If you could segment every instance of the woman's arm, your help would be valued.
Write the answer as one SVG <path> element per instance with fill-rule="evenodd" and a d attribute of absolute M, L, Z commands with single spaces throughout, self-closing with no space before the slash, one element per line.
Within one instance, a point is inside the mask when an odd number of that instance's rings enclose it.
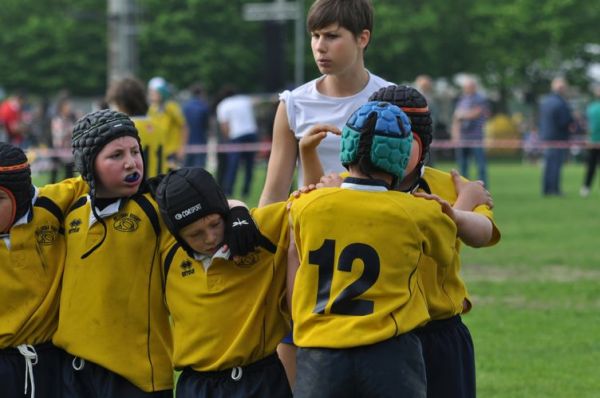
<path fill-rule="evenodd" d="M 272 147 L 268 165 L 266 180 L 259 202 L 259 207 L 272 203 L 286 200 L 289 194 L 298 154 L 297 140 L 290 128 L 287 118 L 287 113 L 285 103 L 280 101 L 274 121 Z"/>

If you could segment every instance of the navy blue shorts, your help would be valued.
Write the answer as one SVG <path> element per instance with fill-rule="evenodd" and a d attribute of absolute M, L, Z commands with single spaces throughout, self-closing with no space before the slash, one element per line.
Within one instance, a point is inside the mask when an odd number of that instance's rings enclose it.
<path fill-rule="evenodd" d="M 297 374 L 293 397 L 302 398 L 331 398 L 344 397 L 395 398 L 399 397 L 414 398 L 426 398 L 426 382 L 425 369 L 419 339 L 410 332 L 376 344 L 344 349 L 306 348 L 299 347 L 297 354 Z"/>
<path fill-rule="evenodd" d="M 476 397 L 475 376 L 475 362 L 473 342 L 468 329 L 458 315 L 448 319 L 432 321 L 423 327 L 414 331 L 419 338 L 422 346 L 427 376 L 427 398 L 472 398 Z"/>
<path fill-rule="evenodd" d="M 10 348 L 0 349 L 0 396 L 7 398 L 18 398 L 31 397 L 33 388 L 35 388 L 35 398 L 61 398 L 61 363 L 64 352 L 49 342 L 33 346 L 35 352 L 31 351 L 32 356 L 31 361 L 33 376 L 33 385 L 28 371 L 26 371 L 26 360 L 23 354 L 21 354 L 17 348 Z M 25 385 L 27 385 L 27 391 L 25 394 Z M 37 359 L 32 358 L 35 355 Z"/>
<path fill-rule="evenodd" d="M 243 367 L 238 367 L 221 371 L 207 372 L 197 372 L 190 368 L 185 368 L 179 378 L 177 383 L 176 394 L 177 398 L 196 398 L 200 397 L 223 398 L 248 398 L 252 397 L 259 398 L 267 397 L 272 398 L 292 398 L 292 393 L 283 366 L 275 353 L 265 358 Z"/>
<path fill-rule="evenodd" d="M 84 361 L 71 355 L 66 353 L 62 364 L 63 382 L 63 398 L 169 398 L 173 398 L 173 389 L 154 392 L 145 392 L 121 376 L 101 366 L 89 361 Z M 79 369 L 75 369 L 74 365 Z"/>

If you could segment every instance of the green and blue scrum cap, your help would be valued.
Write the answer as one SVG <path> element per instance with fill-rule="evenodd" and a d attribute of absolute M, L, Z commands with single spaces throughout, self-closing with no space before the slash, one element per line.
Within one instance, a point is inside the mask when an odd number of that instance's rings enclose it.
<path fill-rule="evenodd" d="M 358 162 L 360 147 L 369 144 L 361 140 L 361 136 L 372 131 L 372 137 L 370 154 L 370 161 L 376 167 L 401 179 L 408 164 L 411 154 L 413 136 L 411 130 L 411 124 L 407 115 L 398 107 L 387 102 L 372 101 L 363 105 L 351 115 L 342 131 L 340 158 L 342 164 L 346 166 Z"/>

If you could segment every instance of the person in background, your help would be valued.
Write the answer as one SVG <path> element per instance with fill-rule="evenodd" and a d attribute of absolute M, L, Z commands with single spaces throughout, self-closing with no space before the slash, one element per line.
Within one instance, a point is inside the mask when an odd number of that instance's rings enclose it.
<path fill-rule="evenodd" d="M 572 112 L 570 107 L 566 100 L 566 96 L 568 89 L 568 83 L 566 79 L 562 77 L 555 77 L 551 83 L 551 88 L 552 92 L 543 98 L 540 104 L 539 113 L 539 134 L 542 141 L 551 145 L 564 143 L 568 141 L 571 133 L 575 128 L 575 124 Z M 563 164 L 566 159 L 568 149 L 563 147 L 553 147 L 551 146 L 544 149 L 544 158 L 542 188 L 542 196 L 561 196 L 561 172 Z"/>
<path fill-rule="evenodd" d="M 171 89 L 165 79 L 161 77 L 153 77 L 148 84 L 150 106 L 148 111 L 148 115 L 157 125 L 159 129 L 166 132 L 168 138 L 165 149 L 167 158 L 169 162 L 168 169 L 173 169 L 178 167 L 183 164 L 185 152 L 185 145 L 188 140 L 188 130 L 182 110 L 178 103 L 171 99 L 172 95 Z"/>
<path fill-rule="evenodd" d="M 467 76 L 462 83 L 462 94 L 458 100 L 453 116 L 452 137 L 453 140 L 461 143 L 460 147 L 456 148 L 456 158 L 461 175 L 469 179 L 469 159 L 473 157 L 477 166 L 478 178 L 488 187 L 487 168 L 487 163 L 485 155 L 485 150 L 482 145 L 484 136 L 484 126 L 489 116 L 489 108 L 486 98 L 478 92 L 478 88 L 476 80 L 472 76 Z"/>
<path fill-rule="evenodd" d="M 236 87 L 230 86 L 225 92 L 225 98 L 217 106 L 217 120 L 219 124 L 220 131 L 228 144 L 252 144 L 257 142 L 258 138 L 257 125 L 254 109 L 253 99 L 250 96 L 238 93 Z M 243 162 L 245 167 L 245 176 L 242 191 L 242 196 L 246 198 L 249 195 L 253 176 L 255 151 L 233 151 L 228 153 L 227 161 L 227 165 L 223 189 L 227 196 L 232 194 L 240 162 Z"/>
<path fill-rule="evenodd" d="M 161 124 L 154 119 L 146 115 L 149 107 L 146 98 L 146 93 L 143 83 L 137 79 L 132 77 L 125 78 L 112 82 L 106 94 L 106 101 L 109 105 L 109 107 L 123 113 L 127 114 L 134 123 L 140 137 L 145 165 L 145 172 L 148 177 L 152 177 L 168 172 L 167 148 L 169 139 L 168 133 Z"/>
<path fill-rule="evenodd" d="M 26 98 L 23 91 L 17 91 L 15 94 L 10 96 L 1 103 L 0 104 L 0 123 L 3 124 L 5 130 L 8 137 L 8 142 L 21 147 L 25 142 L 26 125 L 25 125 L 23 117 L 23 110 Z"/>
<path fill-rule="evenodd" d="M 417 76 L 415 80 L 415 88 L 424 96 L 426 100 L 428 105 L 429 111 L 432 121 L 431 125 L 433 129 L 432 133 L 434 137 L 436 134 L 435 130 L 438 123 L 438 116 L 439 111 L 438 107 L 437 102 L 434 97 L 433 83 L 432 79 L 429 75 L 423 74 Z M 427 160 L 427 165 L 433 165 L 433 156 L 434 152 L 430 150 L 429 154 L 429 158 Z"/>
<path fill-rule="evenodd" d="M 76 115 L 72 108 L 72 104 L 71 99 L 67 96 L 63 96 L 58 99 L 56 107 L 56 114 L 52 117 L 51 126 L 52 147 L 54 150 L 71 151 L 71 135 L 73 127 L 77 119 Z M 64 178 L 69 178 L 73 176 L 73 162 L 71 158 L 66 158 L 56 155 L 53 159 L 53 167 L 51 173 L 51 182 L 58 182 L 58 176 L 59 168 L 63 168 L 65 174 Z"/>
<path fill-rule="evenodd" d="M 589 149 L 585 179 L 580 191 L 581 196 L 585 197 L 589 196 L 591 187 L 600 155 L 600 83 L 596 83 L 593 88 L 593 92 L 594 98 L 588 106 L 586 111 L 588 131 L 590 135 L 589 139 L 590 143 L 597 146 Z"/>
<path fill-rule="evenodd" d="M 183 105 L 183 112 L 187 123 L 189 134 L 187 144 L 192 145 L 206 145 L 208 133 L 210 116 L 210 108 L 204 96 L 204 89 L 200 83 L 196 83 L 190 87 L 191 98 Z M 191 153 L 186 155 L 185 164 L 188 167 L 205 167 L 206 161 L 206 153 Z"/>

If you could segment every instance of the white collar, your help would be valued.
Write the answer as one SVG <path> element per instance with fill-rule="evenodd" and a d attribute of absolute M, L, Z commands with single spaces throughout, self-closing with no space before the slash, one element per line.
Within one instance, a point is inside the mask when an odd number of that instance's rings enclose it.
<path fill-rule="evenodd" d="M 100 218 L 105 218 L 111 216 L 119 211 L 122 199 L 118 199 L 103 209 L 101 210 L 96 207 L 96 212 Z M 91 211 L 89 217 L 89 221 L 88 228 L 90 228 L 98 221 L 95 216 L 93 211 Z M 88 193 L 87 198 L 91 205 L 91 199 Z"/>
<path fill-rule="evenodd" d="M 377 192 L 386 192 L 389 190 L 385 187 L 380 185 L 370 185 L 360 184 L 348 182 L 343 182 L 340 187 L 344 189 L 349 189 L 358 191 Z"/>
<path fill-rule="evenodd" d="M 194 258 L 202 263 L 205 273 L 209 269 L 215 259 L 221 258 L 226 260 L 230 258 L 230 250 L 225 248 L 225 246 L 221 246 L 213 255 L 212 257 L 208 255 L 203 254 L 194 252 Z"/>

